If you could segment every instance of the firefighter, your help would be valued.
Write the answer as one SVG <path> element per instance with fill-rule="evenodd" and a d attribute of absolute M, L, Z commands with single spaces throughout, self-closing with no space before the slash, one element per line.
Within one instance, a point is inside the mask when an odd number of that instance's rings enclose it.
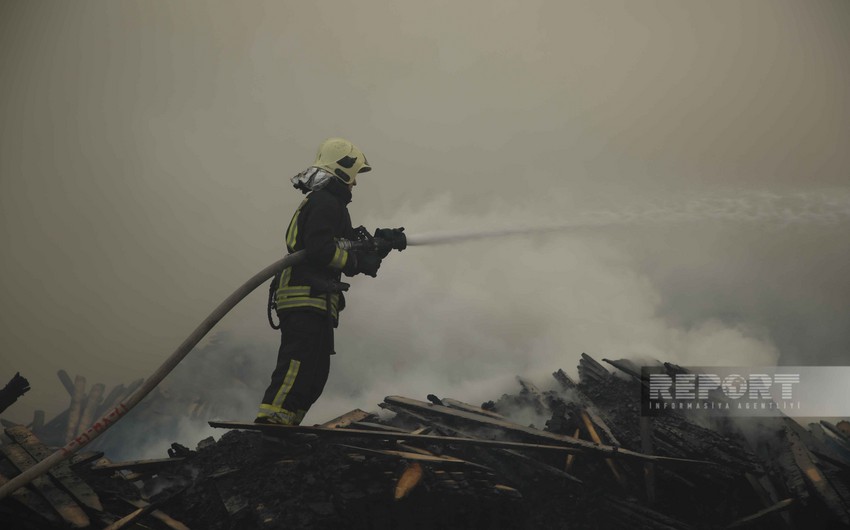
<path fill-rule="evenodd" d="M 348 285 L 340 282 L 342 273 L 349 277 L 360 274 L 376 277 L 385 253 L 344 250 L 335 244 L 338 239 L 356 239 L 347 207 L 358 175 L 372 170 L 364 154 L 350 142 L 341 138 L 330 138 L 322 143 L 312 166 L 291 179 L 294 186 L 307 195 L 295 212 L 286 231 L 286 247 L 290 253 L 304 249 L 307 253 L 304 262 L 284 270 L 273 281 L 269 308 L 276 310 L 280 322 L 281 340 L 277 363 L 257 414 L 256 423 L 299 425 L 310 407 L 322 393 L 329 374 L 330 356 L 334 354 L 334 331 L 345 302 L 342 292 Z M 392 237 L 396 229 L 379 229 L 376 233 Z"/>

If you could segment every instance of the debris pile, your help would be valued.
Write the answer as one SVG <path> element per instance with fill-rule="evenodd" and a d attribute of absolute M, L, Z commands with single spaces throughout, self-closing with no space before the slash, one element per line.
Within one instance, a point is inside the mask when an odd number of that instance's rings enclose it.
<path fill-rule="evenodd" d="M 114 463 L 99 454 L 80 455 L 0 504 L 0 516 L 22 528 L 103 527 L 232 529 L 237 528 L 480 528 L 660 529 L 715 528 L 849 528 L 850 520 L 850 422 L 821 422 L 804 427 L 786 416 L 739 420 L 688 416 L 671 409 L 652 417 L 640 415 L 640 370 L 627 360 L 607 361 L 615 372 L 583 353 L 576 382 L 561 370 L 554 373 L 556 389 L 544 391 L 518 377 L 519 392 L 476 406 L 445 396 L 428 395 L 427 401 L 388 395 L 376 413 L 353 410 L 323 425 L 294 427 L 215 421 L 209 425 L 226 430 L 219 440 L 203 440 L 194 451 L 174 443 L 167 459 Z M 0 470 L 4 481 L 42 457 L 46 449 L 23 425 L 7 429 Z M 539 424 L 529 425 L 518 418 L 539 417 Z M 669 364 L 664 367 L 672 374 L 683 369 Z M 61 502 L 51 489 L 70 497 Z"/>

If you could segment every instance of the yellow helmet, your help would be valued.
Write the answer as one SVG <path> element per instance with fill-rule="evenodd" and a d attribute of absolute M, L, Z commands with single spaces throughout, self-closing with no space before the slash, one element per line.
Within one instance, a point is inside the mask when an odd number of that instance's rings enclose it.
<path fill-rule="evenodd" d="M 328 138 L 320 146 L 313 166 L 324 169 L 335 176 L 346 184 L 355 184 L 357 174 L 370 171 L 371 167 L 368 163 L 364 154 L 350 142 L 341 138 Z"/>

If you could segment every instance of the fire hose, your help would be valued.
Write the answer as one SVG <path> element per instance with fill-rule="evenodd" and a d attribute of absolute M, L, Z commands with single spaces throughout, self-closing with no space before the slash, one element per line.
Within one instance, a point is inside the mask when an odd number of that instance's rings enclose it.
<path fill-rule="evenodd" d="M 301 250 L 290 254 L 266 267 L 249 279 L 215 308 L 144 383 L 127 399 L 108 411 L 85 431 L 49 456 L 11 479 L 0 487 L 0 499 L 28 484 L 80 450 L 94 440 L 123 417 L 147 396 L 186 356 L 215 325 L 242 300 L 260 285 L 272 278 L 278 273 L 303 261 L 306 257 L 305 251 Z M 341 249 L 385 253 L 393 249 L 401 250 L 408 246 L 430 245 L 446 243 L 455 243 L 467 240 L 561 230 L 567 227 L 558 226 L 525 230 L 517 230 L 478 232 L 471 232 L 459 234 L 436 234 L 409 238 L 404 236 L 402 229 L 384 231 L 386 238 L 370 236 L 361 226 L 357 230 L 357 240 L 338 240 L 337 244 Z"/>
<path fill-rule="evenodd" d="M 108 411 L 84 432 L 43 460 L 14 477 L 0 487 L 0 500 L 16 490 L 26 485 L 78 451 L 90 443 L 118 421 L 147 396 L 186 356 L 217 323 L 244 298 L 262 284 L 271 278 L 279 271 L 301 262 L 307 256 L 303 250 L 288 255 L 263 269 L 248 280 L 216 307 L 178 347 L 154 373 L 125 401 Z"/>
<path fill-rule="evenodd" d="M 16 490 L 26 485 L 78 451 L 94 440 L 123 417 L 149 394 L 186 356 L 215 325 L 242 300 L 260 285 L 272 278 L 278 273 L 303 261 L 306 257 L 306 251 L 302 250 L 290 254 L 263 269 L 248 280 L 216 307 L 178 347 L 154 373 L 125 401 L 120 403 L 107 412 L 84 432 L 43 460 L 14 477 L 0 487 L 0 500 Z M 385 229 L 383 233 L 389 238 L 373 237 L 362 227 L 357 227 L 357 240 L 338 240 L 337 245 L 341 249 L 386 253 L 394 249 L 402 250 L 408 244 L 401 228 L 397 230 Z"/>

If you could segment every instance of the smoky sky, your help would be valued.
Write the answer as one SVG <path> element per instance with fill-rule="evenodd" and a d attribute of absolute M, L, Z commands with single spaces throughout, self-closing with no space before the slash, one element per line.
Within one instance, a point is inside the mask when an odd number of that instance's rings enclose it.
<path fill-rule="evenodd" d="M 405 226 L 409 233 L 468 231 L 563 223 L 589 215 L 605 215 L 612 223 L 551 234 L 412 248 L 386 259 L 377 279 L 355 278 L 341 322 L 328 390 L 307 421 L 320 421 L 358 406 L 366 409 L 388 394 L 446 393 L 467 401 L 496 398 L 518 374 L 533 377 L 572 367 L 583 350 L 596 356 L 655 358 L 693 364 L 846 364 L 850 342 L 850 245 L 846 236 L 850 209 L 850 5 L 843 1 L 657 2 L 361 2 L 352 10 L 331 2 L 4 2 L 0 10 L 0 353 L 4 379 L 21 370 L 34 387 L 8 414 L 27 421 L 34 407 L 58 413 L 66 398 L 54 375 L 61 368 L 110 385 L 146 377 L 225 296 L 283 252 L 283 231 L 301 197 L 287 179 L 311 164 L 317 145 L 328 136 L 348 137 L 366 153 L 374 171 L 360 178 L 350 209 L 356 226 Z M 221 324 L 229 339 L 249 346 L 257 363 L 274 364 L 277 336 L 265 323 L 265 292 L 255 293 Z M 203 367 L 208 387 L 227 383 L 229 374 Z M 767 219 L 752 214 L 767 204 Z"/>

